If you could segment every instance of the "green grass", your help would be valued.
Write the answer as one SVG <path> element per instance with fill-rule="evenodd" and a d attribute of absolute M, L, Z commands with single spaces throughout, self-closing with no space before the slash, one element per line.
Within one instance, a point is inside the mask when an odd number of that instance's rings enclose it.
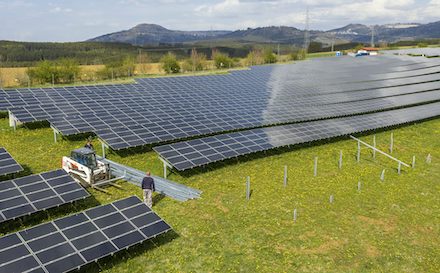
<path fill-rule="evenodd" d="M 393 155 L 407 162 L 416 154 L 417 161 L 415 170 L 404 168 L 400 177 L 396 171 L 397 164 L 382 156 L 372 159 L 370 151 L 363 149 L 361 163 L 355 161 L 356 143 L 352 140 L 341 140 L 315 146 L 311 145 L 249 156 L 185 174 L 171 174 L 170 179 L 203 190 L 202 199 L 181 203 L 165 197 L 156 203 L 154 208 L 176 231 L 160 237 L 86 267 L 83 272 L 221 272 L 436 272 L 440 265 L 440 118 L 394 130 L 395 144 Z M 6 119 L 0 119 L 0 146 L 4 146 L 30 172 L 36 173 L 59 168 L 61 157 L 72 149 L 84 145 L 83 141 L 61 141 L 55 144 L 50 128 L 8 130 Z M 103 203 L 107 203 L 134 194 L 140 196 L 140 189 L 125 182 L 119 182 L 125 190 L 110 189 L 111 195 L 91 191 L 93 197 L 85 202 L 29 217 L 22 222 L 3 223 L 1 230 L 8 233 Z M 150 170 L 157 175 L 161 174 L 162 166 L 153 151 L 129 155 L 109 154 L 110 159 L 144 170 Z M 389 131 L 376 134 L 379 148 L 386 150 L 389 144 Z M 249 202 L 245 198 L 245 176 L 250 176 L 253 193 Z M 283 187 L 283 166 L 288 165 L 289 176 L 288 187 Z M 313 159 L 319 155 L 319 174 L 313 178 Z M 340 149 L 344 154 L 344 165 L 342 171 L 336 166 Z M 429 152 L 433 156 L 432 165 L 423 161 Z M 294 207 L 298 209 L 298 219 L 295 224 L 292 216 Z M 380 172 L 386 168 L 385 182 L 379 180 Z M 357 193 L 357 183 L 362 180 L 362 191 Z M 336 199 L 332 205 L 328 201 L 331 194 Z M 372 135 L 361 138 L 372 143 Z"/>

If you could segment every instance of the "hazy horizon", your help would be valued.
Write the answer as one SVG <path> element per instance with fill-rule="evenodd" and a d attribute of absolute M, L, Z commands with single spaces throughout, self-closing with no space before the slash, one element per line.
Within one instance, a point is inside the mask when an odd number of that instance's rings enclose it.
<path fill-rule="evenodd" d="M 310 29 L 321 30 L 327 30 L 342 27 L 352 23 L 358 24 L 427 23 L 440 20 L 440 0 L 425 0 L 421 1 L 407 0 L 386 1 L 382 0 L 361 1 L 357 0 L 326 0 L 322 1 L 312 0 L 222 0 L 212 1 L 190 0 L 131 0 L 87 1 L 83 0 L 73 1 L 60 0 L 56 1 L 41 0 L 37 1 L 23 0 L 8 1 L 0 0 L 0 40 L 63 42 L 83 41 L 106 34 L 132 28 L 136 25 L 146 23 L 160 25 L 169 29 L 178 30 L 234 30 L 270 26 L 288 26 L 304 29 L 306 9 L 310 9 Z"/>

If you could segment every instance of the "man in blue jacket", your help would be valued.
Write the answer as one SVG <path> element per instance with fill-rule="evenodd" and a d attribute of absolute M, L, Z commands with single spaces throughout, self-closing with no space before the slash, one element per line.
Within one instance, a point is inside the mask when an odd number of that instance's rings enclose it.
<path fill-rule="evenodd" d="M 150 172 L 147 172 L 145 177 L 143 178 L 142 182 L 142 186 L 144 203 L 150 208 L 152 208 L 152 192 L 155 191 L 155 187 L 154 180 L 150 175 Z"/>

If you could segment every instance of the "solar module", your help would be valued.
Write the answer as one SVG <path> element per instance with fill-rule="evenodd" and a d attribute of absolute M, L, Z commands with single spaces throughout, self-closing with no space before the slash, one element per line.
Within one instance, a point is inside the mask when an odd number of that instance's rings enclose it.
<path fill-rule="evenodd" d="M 0 238 L 0 272 L 44 272 L 51 273 L 66 272 L 80 268 L 85 265 L 152 238 L 171 230 L 170 226 L 136 197 L 132 196 L 128 198 L 87 210 L 77 214 L 66 217 L 5 236 Z"/>
<path fill-rule="evenodd" d="M 0 222 L 14 219 L 22 216 L 29 215 L 33 213 L 76 201 L 88 197 L 89 193 L 63 170 L 61 169 L 53 171 L 19 178 L 6 181 L 0 182 Z"/>
<path fill-rule="evenodd" d="M 333 119 L 278 126 L 244 131 L 220 135 L 155 147 L 153 148 L 158 154 L 175 168 L 180 171 L 239 156 L 285 146 L 298 144 L 345 135 L 357 133 L 425 119 L 437 116 L 440 116 L 440 102 L 390 111 Z"/>
<path fill-rule="evenodd" d="M 5 148 L 1 147 L 0 148 L 0 176 L 4 175 L 13 174 L 18 172 L 23 171 L 23 168 L 17 163 L 15 159 L 14 160 L 10 154 L 9 154 Z"/>
<path fill-rule="evenodd" d="M 439 100 L 440 63 L 423 58 L 380 57 L 376 58 L 348 58 L 344 57 L 307 61 L 289 65 L 284 65 L 253 67 L 249 70 L 235 71 L 226 75 L 138 79 L 138 84 L 19 90 L 0 92 L 0 97 L 5 97 L 3 107 L 11 112 L 11 117 L 20 122 L 28 122 L 48 120 L 56 131 L 66 136 L 83 133 L 94 133 L 115 150 L 234 130 L 344 116 L 409 106 L 416 103 L 425 103 Z"/>

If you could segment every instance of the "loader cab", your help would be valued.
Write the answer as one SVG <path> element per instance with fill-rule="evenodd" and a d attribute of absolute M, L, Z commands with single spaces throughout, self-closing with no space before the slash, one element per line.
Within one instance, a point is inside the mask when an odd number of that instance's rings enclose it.
<path fill-rule="evenodd" d="M 80 164 L 85 166 L 93 170 L 97 167 L 97 164 L 95 152 L 93 150 L 86 148 L 78 148 L 80 149 L 73 150 L 71 153 L 71 159 L 72 159 Z"/>

